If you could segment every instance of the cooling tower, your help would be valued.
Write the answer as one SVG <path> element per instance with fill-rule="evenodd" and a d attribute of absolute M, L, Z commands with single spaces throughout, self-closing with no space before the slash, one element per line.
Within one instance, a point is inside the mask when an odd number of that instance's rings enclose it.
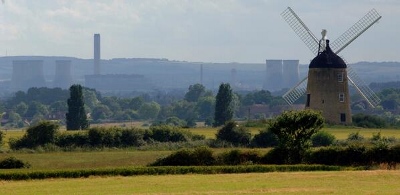
<path fill-rule="evenodd" d="M 13 91 L 25 91 L 30 88 L 33 87 L 44 87 L 46 86 L 43 72 L 43 60 L 14 60 L 13 62 L 12 85 L 11 87 Z"/>
<path fill-rule="evenodd" d="M 286 88 L 290 88 L 297 84 L 299 80 L 299 60 L 284 60 L 282 61 L 283 67 L 283 87 Z"/>
<path fill-rule="evenodd" d="M 55 61 L 56 65 L 55 76 L 53 83 L 53 87 L 58 87 L 64 89 L 68 89 L 70 86 L 72 82 L 71 69 L 71 60 L 57 60 Z"/>
<path fill-rule="evenodd" d="M 266 60 L 266 77 L 264 85 L 264 89 L 265 89 L 269 91 L 277 91 L 282 89 L 283 87 L 283 77 L 282 60 Z"/>
<path fill-rule="evenodd" d="M 100 75 L 100 57 L 101 59 L 100 54 L 100 34 L 94 34 L 94 74 L 96 75 Z"/>

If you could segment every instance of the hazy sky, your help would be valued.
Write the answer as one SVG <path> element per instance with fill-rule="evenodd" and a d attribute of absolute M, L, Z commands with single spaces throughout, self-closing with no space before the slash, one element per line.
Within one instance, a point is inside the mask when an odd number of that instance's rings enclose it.
<path fill-rule="evenodd" d="M 280 16 L 281 12 L 289 6 L 298 14 L 318 38 L 322 28 L 327 29 L 329 38 L 333 41 L 374 7 L 383 16 L 379 23 L 375 25 L 340 53 L 348 62 L 369 61 L 400 61 L 400 0 L 295 0 L 289 1 L 273 0 L 90 0 L 6 0 L 0 7 L 0 56 L 9 55 L 13 56 L 24 55 L 67 56 L 83 58 L 93 58 L 93 33 L 101 33 L 101 58 L 105 59 L 125 57 L 130 58 L 167 58 L 171 60 L 179 60 L 209 62 L 249 62 L 264 63 L 265 59 L 300 59 L 302 63 L 308 63 L 314 56 Z"/>

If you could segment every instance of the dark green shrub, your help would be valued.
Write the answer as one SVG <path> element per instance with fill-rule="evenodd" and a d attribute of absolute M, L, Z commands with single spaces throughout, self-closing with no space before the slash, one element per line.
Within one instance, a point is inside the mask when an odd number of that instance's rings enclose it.
<path fill-rule="evenodd" d="M 325 131 L 322 131 L 318 132 L 311 137 L 311 140 L 314 147 L 327 146 L 328 146 L 332 145 L 335 141 L 336 140 L 335 136 Z"/>
<path fill-rule="evenodd" d="M 131 128 L 133 129 L 125 129 L 121 131 L 121 140 L 122 146 L 128 147 L 130 146 L 134 146 L 136 147 L 141 146 L 146 144 L 146 142 L 144 140 L 144 131 L 139 129 Z"/>
<path fill-rule="evenodd" d="M 191 141 L 194 139 L 198 140 L 206 137 L 202 136 L 195 136 L 188 130 L 178 129 L 180 128 L 166 125 L 161 125 L 159 126 L 152 126 L 146 134 L 145 138 L 151 139 L 155 141 L 162 142 L 184 142 Z"/>
<path fill-rule="evenodd" d="M 0 130 L 0 147 L 3 143 L 3 141 L 5 134 L 4 132 Z"/>
<path fill-rule="evenodd" d="M 203 147 L 199 147 L 201 148 L 196 148 L 195 150 L 183 149 L 173 153 L 170 155 L 164 158 L 159 159 L 155 162 L 149 165 L 152 166 L 199 166 L 212 165 L 215 163 L 215 159 L 211 150 L 207 148 Z"/>
<path fill-rule="evenodd" d="M 394 163 L 400 163 L 400 144 L 397 144 L 391 147 L 390 146 L 389 160 L 390 158 L 389 162 Z"/>
<path fill-rule="evenodd" d="M 53 122 L 47 121 L 43 121 L 38 124 L 34 126 L 28 128 L 26 132 L 22 138 L 14 141 L 10 143 L 10 148 L 14 149 L 27 148 L 33 148 L 39 146 L 41 146 L 47 144 L 55 144 L 57 133 L 58 133 L 59 125 Z"/>
<path fill-rule="evenodd" d="M 359 127 L 370 128 L 384 128 L 388 126 L 385 120 L 382 118 L 378 116 L 362 114 L 363 113 L 361 113 L 353 115 L 352 120 L 354 125 Z"/>
<path fill-rule="evenodd" d="M 274 148 L 264 155 L 261 159 L 261 163 L 264 164 L 286 164 L 287 154 L 288 151 L 287 151 L 284 149 L 277 147 L 275 148 Z"/>
<path fill-rule="evenodd" d="M 80 133 L 66 134 L 61 134 L 57 136 L 56 145 L 60 147 L 82 147 L 89 146 L 89 141 L 88 134 L 87 132 L 83 133 L 79 132 Z"/>
<path fill-rule="evenodd" d="M 367 160 L 365 153 L 367 149 L 365 146 L 361 145 L 350 145 L 344 150 L 343 155 L 339 160 L 340 165 L 364 165 Z"/>
<path fill-rule="evenodd" d="M 90 145 L 96 147 L 108 146 L 109 147 L 114 145 L 109 141 L 113 139 L 113 136 L 109 129 L 107 129 L 104 127 L 93 127 L 95 128 L 90 128 L 88 132 L 88 137 Z"/>
<path fill-rule="evenodd" d="M 29 168 L 30 166 L 30 164 L 21 160 L 17 159 L 14 157 L 9 157 L 1 161 L 0 162 L 0 169 L 10 169 L 25 168 Z"/>
<path fill-rule="evenodd" d="M 355 133 L 350 133 L 348 136 L 347 141 L 363 141 L 365 138 L 361 135 L 360 135 L 359 131 Z"/>
<path fill-rule="evenodd" d="M 362 145 L 351 145 L 347 147 L 332 147 L 322 148 L 311 153 L 308 159 L 308 163 L 315 164 L 335 165 L 350 166 L 366 165 L 370 165 L 372 159 L 368 158 L 367 153 L 367 148 Z"/>
<path fill-rule="evenodd" d="M 219 164 L 226 165 L 236 165 L 255 164 L 259 164 L 261 159 L 261 155 L 258 152 L 254 151 L 245 151 L 235 150 L 231 150 L 231 151 L 223 153 L 222 154 L 218 156 L 218 160 Z"/>
<path fill-rule="evenodd" d="M 390 158 L 390 152 L 391 154 L 389 147 L 386 145 L 377 145 L 373 147 L 368 149 L 365 153 L 365 158 L 366 162 L 364 163 L 372 165 L 374 164 L 387 163 L 392 161 Z"/>
<path fill-rule="evenodd" d="M 263 130 L 256 134 L 252 140 L 252 141 L 251 145 L 254 147 L 273 147 L 278 145 L 278 138 L 275 134 L 268 130 Z"/>
<path fill-rule="evenodd" d="M 309 156 L 307 160 L 308 163 L 311 164 L 316 164 L 333 165 L 337 165 L 342 163 L 339 162 L 341 157 L 340 156 L 343 152 L 344 148 L 338 147 L 327 147 L 325 148 L 321 148 L 317 150 L 312 152 Z"/>
<path fill-rule="evenodd" d="M 217 140 L 229 142 L 236 146 L 246 146 L 250 144 L 251 136 L 251 134 L 249 130 L 242 126 L 239 126 L 236 122 L 232 121 L 231 121 L 227 123 L 220 129 L 219 129 L 216 135 Z"/>

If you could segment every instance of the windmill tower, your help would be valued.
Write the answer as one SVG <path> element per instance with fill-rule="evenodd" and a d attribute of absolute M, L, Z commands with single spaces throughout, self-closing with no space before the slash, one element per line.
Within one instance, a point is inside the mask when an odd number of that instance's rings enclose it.
<path fill-rule="evenodd" d="M 327 122 L 337 124 L 351 124 L 350 98 L 349 91 L 349 84 L 353 85 L 357 91 L 372 108 L 379 104 L 380 100 L 377 96 L 355 73 L 345 62 L 342 58 L 336 55 L 341 51 L 381 18 L 381 17 L 374 8 L 350 28 L 331 44 L 326 38 L 326 30 L 322 30 L 322 39 L 319 41 L 292 9 L 289 6 L 281 15 L 295 32 L 316 56 L 310 63 L 309 68 L 308 76 L 303 79 L 287 92 L 283 96 L 286 102 L 290 105 L 306 93 L 307 99 L 305 109 L 311 109 L 320 110 L 325 118 Z"/>

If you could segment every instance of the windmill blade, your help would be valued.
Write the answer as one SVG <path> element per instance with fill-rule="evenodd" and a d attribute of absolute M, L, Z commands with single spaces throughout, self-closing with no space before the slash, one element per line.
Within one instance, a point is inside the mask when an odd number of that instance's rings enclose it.
<path fill-rule="evenodd" d="M 369 28 L 379 20 L 383 16 L 380 16 L 378 12 L 374 9 L 370 11 L 362 18 L 351 27 L 338 38 L 333 42 L 330 45 L 332 50 L 337 54 L 341 51 L 357 38 Z"/>
<path fill-rule="evenodd" d="M 297 15 L 289 6 L 288 8 L 281 13 L 281 15 L 288 24 L 307 46 L 311 51 L 314 55 L 318 53 L 318 40 L 315 36 Z"/>
<path fill-rule="evenodd" d="M 306 77 L 303 79 L 292 88 L 288 91 L 282 96 L 285 101 L 290 105 L 291 105 L 302 96 L 306 93 L 307 85 L 307 83 L 308 77 Z"/>
<path fill-rule="evenodd" d="M 358 76 L 352 68 L 348 65 L 347 68 L 347 77 L 348 79 L 356 89 L 360 95 L 364 98 L 371 107 L 374 108 L 379 104 L 381 100 L 380 99 Z"/>

